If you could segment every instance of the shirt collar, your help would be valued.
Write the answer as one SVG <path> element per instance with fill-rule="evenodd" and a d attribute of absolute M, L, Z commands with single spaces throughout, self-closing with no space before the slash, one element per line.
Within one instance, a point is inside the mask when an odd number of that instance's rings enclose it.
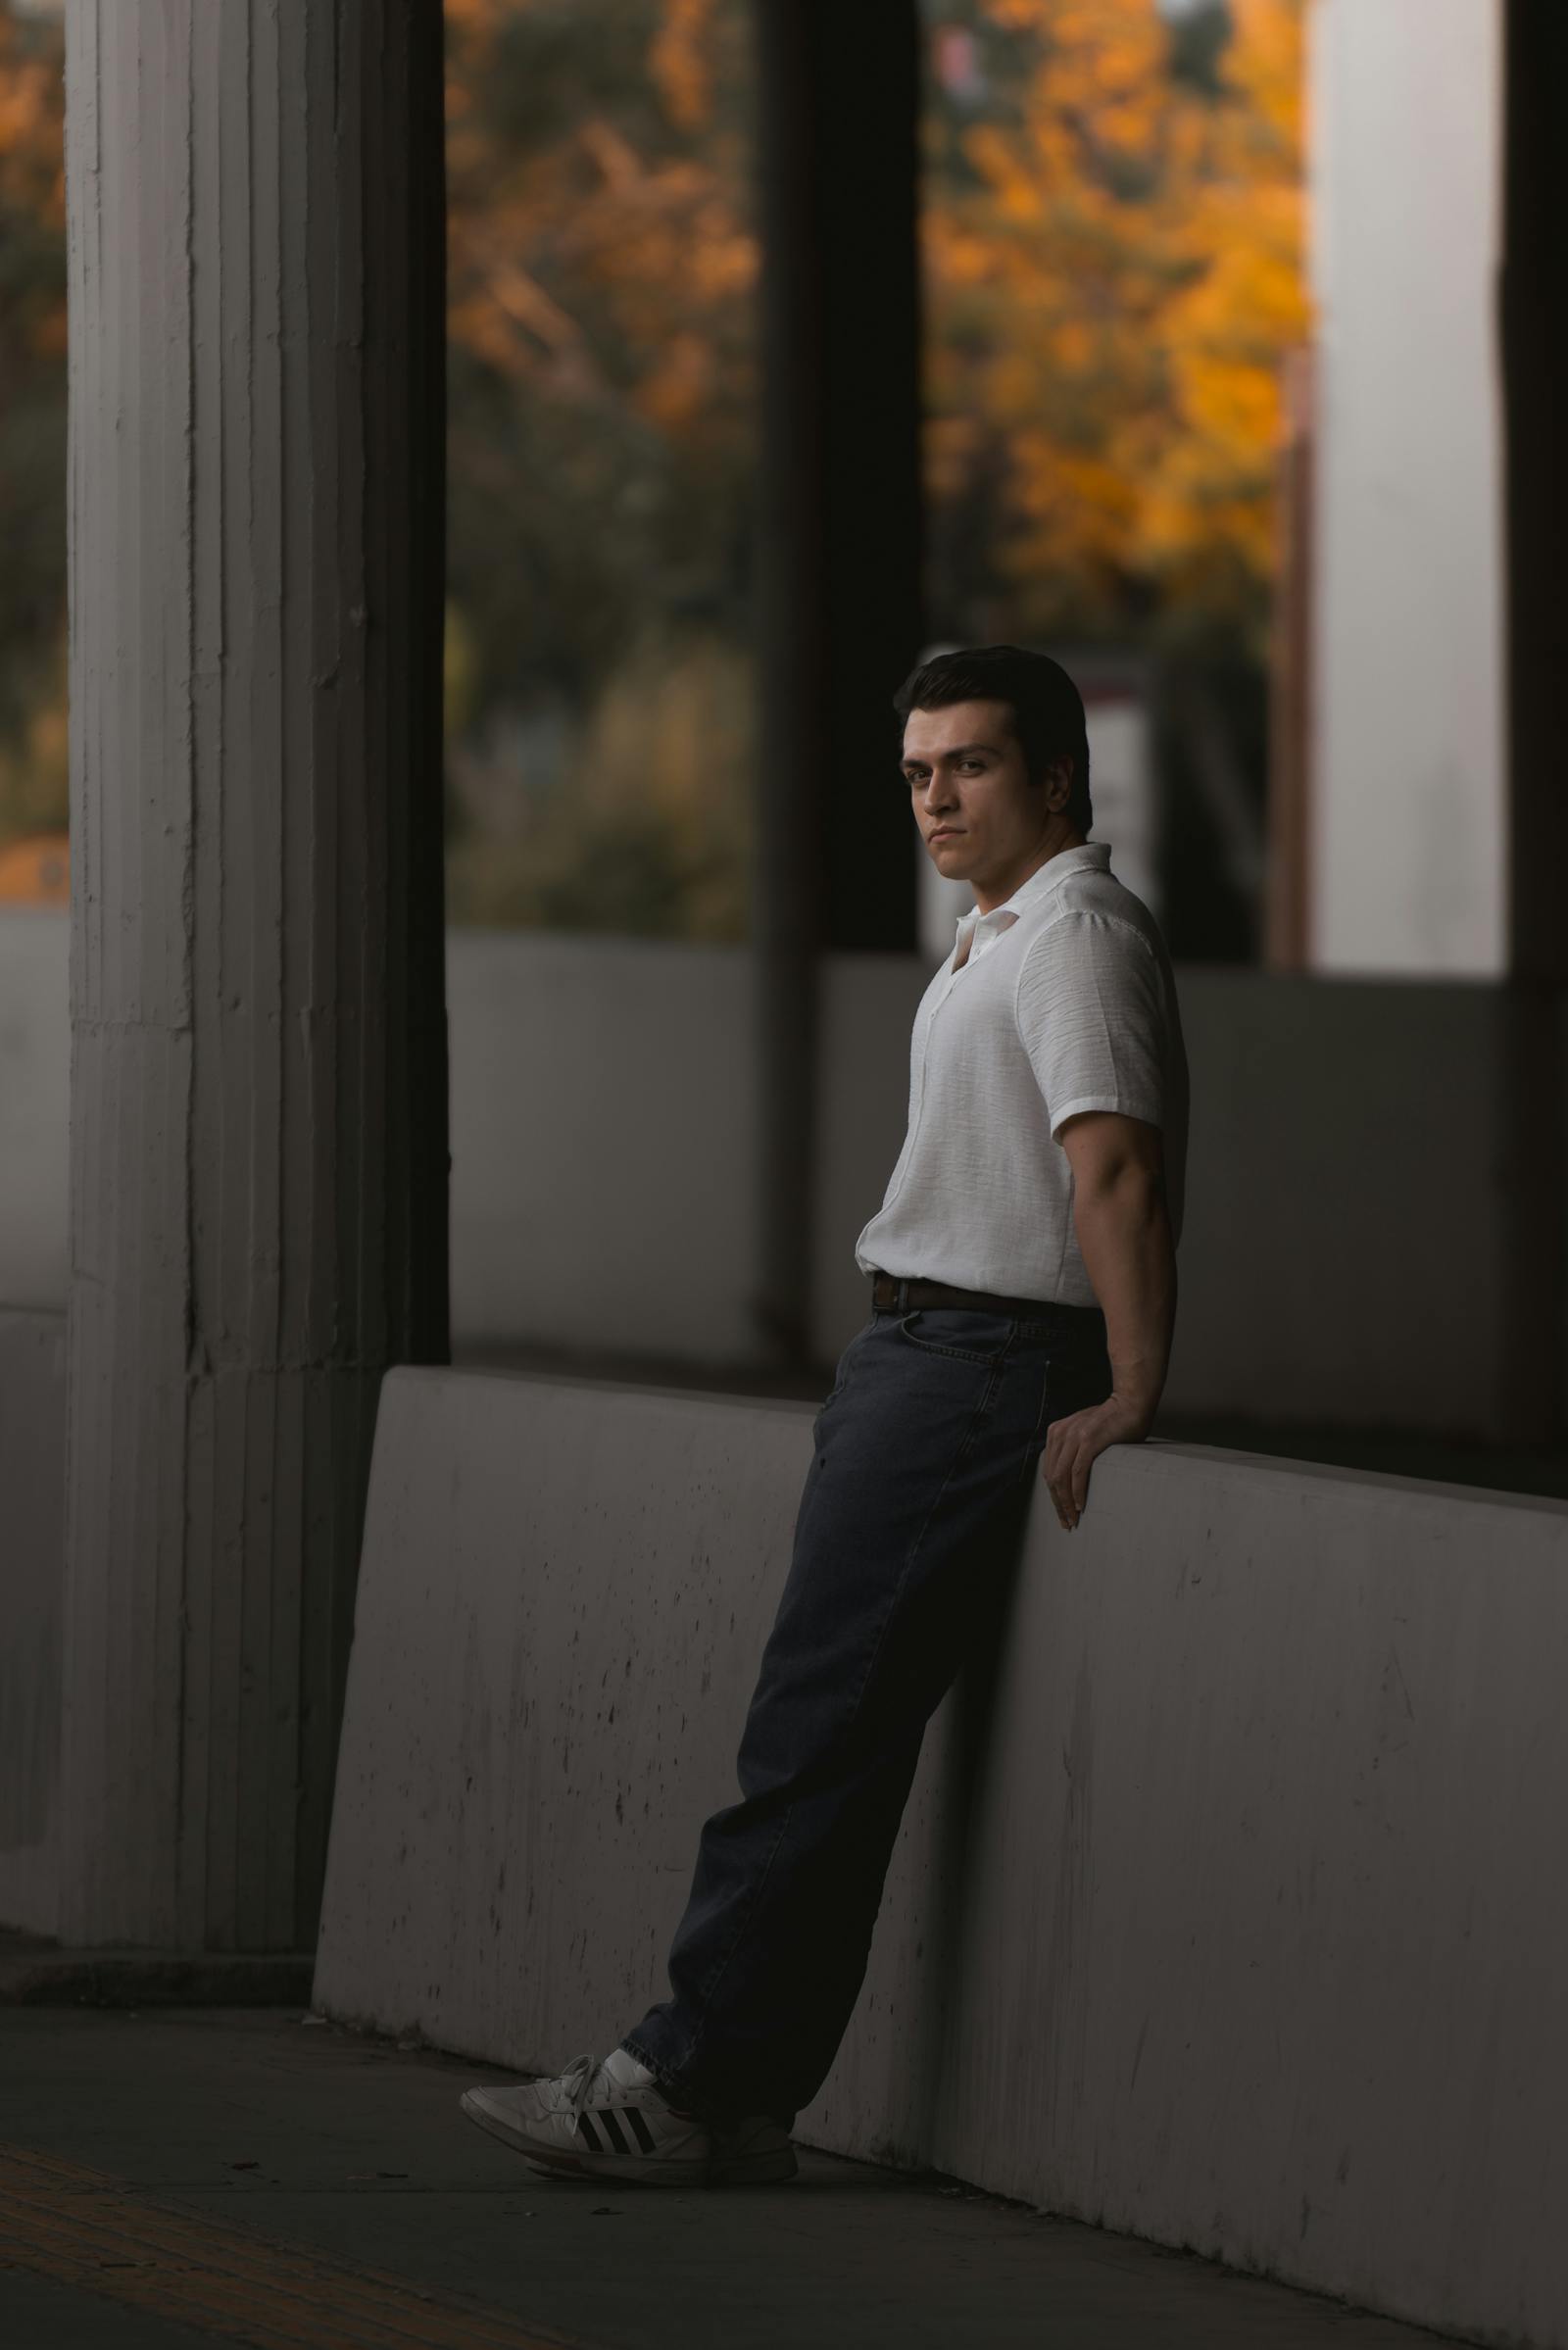
<path fill-rule="evenodd" d="M 957 930 L 985 919 L 1008 915 L 1016 918 L 1054 889 L 1073 871 L 1085 869 L 1108 870 L 1111 846 L 1104 842 L 1091 842 L 1057 853 L 1034 870 L 1004 903 L 990 910 L 990 916 L 982 915 L 977 907 L 957 918 Z"/>

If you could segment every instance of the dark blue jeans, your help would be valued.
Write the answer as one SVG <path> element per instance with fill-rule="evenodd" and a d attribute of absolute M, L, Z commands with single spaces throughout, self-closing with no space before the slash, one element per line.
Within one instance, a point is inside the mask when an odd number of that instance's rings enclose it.
<path fill-rule="evenodd" d="M 740 1801 L 713 1813 L 702 1830 L 691 1894 L 667 1960 L 673 1996 L 653 2006 L 621 2043 L 652 2069 L 673 2100 L 722 2126 L 763 2112 L 789 2126 L 824 2081 L 863 1982 L 875 1917 L 927 1720 L 957 1673 L 987 1593 L 1014 1570 L 1049 1423 L 1109 1394 L 1111 1373 L 1101 1310 L 1043 1304 L 1027 1318 L 951 1307 L 877 1311 L 848 1345 L 817 1419 L 787 1577 L 738 1751 Z"/>

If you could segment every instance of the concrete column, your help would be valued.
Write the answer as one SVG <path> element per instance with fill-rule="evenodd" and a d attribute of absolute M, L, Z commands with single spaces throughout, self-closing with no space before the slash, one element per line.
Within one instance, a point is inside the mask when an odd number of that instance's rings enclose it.
<path fill-rule="evenodd" d="M 306 1947 L 315 1939 L 372 1421 L 386 1365 L 446 1358 L 446 1110 L 440 802 L 444 465 L 441 23 L 434 0 L 69 0 L 67 83 L 72 669 L 72 1143 L 61 1939 L 194 1950 Z"/>

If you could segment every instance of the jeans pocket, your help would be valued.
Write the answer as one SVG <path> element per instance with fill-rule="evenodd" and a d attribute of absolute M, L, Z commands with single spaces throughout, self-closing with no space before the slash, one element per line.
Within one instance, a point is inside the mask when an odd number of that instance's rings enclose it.
<path fill-rule="evenodd" d="M 1012 1342 L 1014 1324 L 1007 1317 L 980 1309 L 941 1307 L 915 1309 L 899 1319 L 898 1328 L 902 1340 L 925 1354 L 949 1358 L 989 1369 L 1006 1356 Z"/>
<path fill-rule="evenodd" d="M 875 1325 L 875 1313 L 854 1335 L 848 1343 L 837 1363 L 834 1382 L 820 1408 L 824 1410 L 838 1397 L 847 1384 L 853 1365 L 853 1358 L 859 1343 Z"/>

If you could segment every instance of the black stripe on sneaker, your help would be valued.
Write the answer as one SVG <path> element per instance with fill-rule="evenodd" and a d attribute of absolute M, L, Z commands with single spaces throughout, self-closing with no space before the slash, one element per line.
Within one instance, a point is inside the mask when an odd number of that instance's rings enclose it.
<path fill-rule="evenodd" d="M 628 2107 L 624 2117 L 636 2136 L 645 2155 L 652 2155 L 655 2150 L 655 2139 L 640 2111 L 634 2107 Z"/>
<path fill-rule="evenodd" d="M 618 2118 L 614 2111 L 607 2108 L 602 2110 L 597 2117 L 603 2130 L 612 2142 L 614 2151 L 623 2156 L 630 2152 L 621 2131 Z"/>
<path fill-rule="evenodd" d="M 600 2153 L 605 2150 L 600 2144 L 598 2136 L 593 2129 L 586 2112 L 580 2112 L 577 2118 L 577 2133 L 592 2152 Z"/>

